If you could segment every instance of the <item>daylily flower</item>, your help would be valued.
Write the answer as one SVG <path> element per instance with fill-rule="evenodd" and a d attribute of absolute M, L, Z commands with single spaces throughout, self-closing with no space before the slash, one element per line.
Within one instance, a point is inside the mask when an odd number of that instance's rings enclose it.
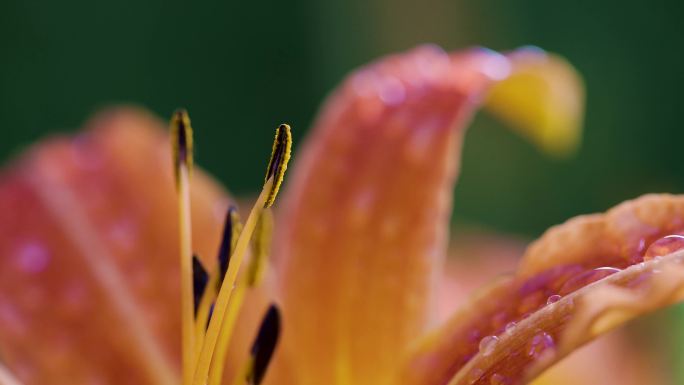
<path fill-rule="evenodd" d="M 273 266 L 264 285 L 248 292 L 231 344 L 224 378 L 231 382 L 243 367 L 260 318 L 271 298 L 277 300 L 283 313 L 283 337 L 264 382 L 268 384 L 516 384 L 528 382 L 578 346 L 641 314 L 682 299 L 684 276 L 678 238 L 659 238 L 684 230 L 684 197 L 653 195 L 622 204 L 605 214 L 580 217 L 550 230 L 528 248 L 515 274 L 497 280 L 440 325 L 436 322 L 439 287 L 446 251 L 452 189 L 456 179 L 464 130 L 475 108 L 482 103 L 544 149 L 555 154 L 567 153 L 578 143 L 583 94 L 580 78 L 563 59 L 526 48 L 504 55 L 478 48 L 450 55 L 434 47 L 422 47 L 408 53 L 388 57 L 352 74 L 328 100 L 304 147 L 300 149 L 277 215 L 272 253 Z M 180 328 L 177 203 L 167 137 L 155 128 L 161 124 L 142 112 L 115 110 L 93 120 L 85 133 L 73 139 L 56 139 L 33 149 L 4 173 L 0 187 L 0 256 L 0 356 L 10 372 L 25 384 L 176 384 L 180 377 Z M 220 242 L 222 223 L 231 199 L 202 172 L 194 172 L 191 183 L 192 245 L 209 271 L 216 272 L 215 250 Z"/>

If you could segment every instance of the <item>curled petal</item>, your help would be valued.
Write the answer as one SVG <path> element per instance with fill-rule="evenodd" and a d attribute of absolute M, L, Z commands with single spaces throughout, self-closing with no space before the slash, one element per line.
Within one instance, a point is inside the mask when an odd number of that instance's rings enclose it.
<path fill-rule="evenodd" d="M 544 52 L 537 48 L 522 48 L 508 55 L 512 67 L 510 76 L 492 86 L 485 103 L 487 109 L 507 122 L 547 153 L 558 156 L 567 155 L 577 148 L 580 141 L 585 95 L 583 81 L 575 69 L 565 60 L 558 56 Z"/>
<path fill-rule="evenodd" d="M 279 220 L 274 251 L 277 262 L 284 313 L 284 353 L 296 348 L 295 368 L 301 384 L 334 383 L 338 381 L 368 384 L 384 383 L 390 378 L 407 344 L 425 329 L 432 306 L 436 279 L 445 254 L 452 188 L 459 168 L 460 148 L 466 124 L 490 83 L 508 75 L 509 63 L 502 54 L 478 49 L 450 55 L 435 47 L 421 47 L 413 51 L 385 58 L 354 73 L 328 100 L 304 149 L 299 154 Z"/>
<path fill-rule="evenodd" d="M 605 214 L 588 216 L 572 220 L 551 230 L 529 248 L 517 274 L 501 281 L 486 289 L 442 328 L 429 337 L 418 347 L 405 370 L 401 384 L 519 384 L 531 380 L 544 369 L 586 342 L 636 317 L 681 300 L 684 295 L 684 271 L 682 251 L 660 258 L 643 260 L 645 248 L 659 237 L 682 230 L 680 219 L 684 209 L 684 196 L 650 195 L 618 206 Z"/>
<path fill-rule="evenodd" d="M 284 336 L 282 352 L 290 354 L 299 383 L 310 384 L 345 382 L 377 384 L 392 378 L 408 344 L 425 329 L 433 309 L 435 286 L 445 252 L 452 190 L 460 164 L 460 150 L 465 127 L 475 108 L 481 104 L 490 86 L 517 73 L 511 67 L 513 60 L 492 51 L 475 49 L 449 55 L 436 47 L 421 47 L 408 53 L 387 57 L 352 74 L 326 103 L 304 150 L 300 152 L 285 200 L 274 247 L 284 311 Z M 493 106 L 509 97 L 503 94 Z M 537 93 L 531 97 L 547 96 Z"/>
<path fill-rule="evenodd" d="M 551 365 L 583 344 L 634 318 L 684 299 L 684 251 L 664 257 L 660 260 L 652 260 L 641 265 L 635 265 L 576 292 L 536 312 L 499 337 L 495 345 L 487 352 L 481 351 L 449 381 L 449 385 L 468 384 L 490 384 L 493 378 L 505 379 L 509 384 L 521 384 L 532 380 Z"/>

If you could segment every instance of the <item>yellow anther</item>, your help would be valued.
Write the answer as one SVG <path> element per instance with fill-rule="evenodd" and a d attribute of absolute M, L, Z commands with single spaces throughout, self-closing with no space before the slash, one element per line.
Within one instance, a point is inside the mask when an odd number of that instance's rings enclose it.
<path fill-rule="evenodd" d="M 175 174 L 177 185 L 179 180 L 179 171 L 182 166 L 185 166 L 190 173 L 193 163 L 193 136 L 192 129 L 189 117 L 186 111 L 182 109 L 178 109 L 173 115 L 170 123 L 173 154 L 173 158 Z"/>
<path fill-rule="evenodd" d="M 273 179 L 273 183 L 265 204 L 266 208 L 270 207 L 274 202 L 283 180 L 286 169 L 291 156 L 292 139 L 291 135 L 290 126 L 286 124 L 281 124 L 276 130 L 276 132 L 271 155 L 266 172 L 265 181 L 271 178 Z"/>
<path fill-rule="evenodd" d="M 241 231 L 229 260 L 228 268 L 216 298 L 214 312 L 210 320 L 195 369 L 192 384 L 197 385 L 215 384 L 220 382 L 225 353 L 231 336 L 238 311 L 241 307 L 247 285 L 244 279 L 236 285 L 237 276 L 242 262 L 247 252 L 258 221 L 264 210 L 272 205 L 284 176 L 290 156 L 292 141 L 289 125 L 282 124 L 277 130 L 266 174 L 264 186 Z"/>
<path fill-rule="evenodd" d="M 190 175 L 193 161 L 192 148 L 192 131 L 188 114 L 183 110 L 177 110 L 171 120 L 171 130 L 174 166 L 178 199 L 179 231 L 181 303 L 182 339 L 182 364 L 183 384 L 190 384 L 193 373 L 195 345 L 193 284 L 192 269 L 192 244 L 190 198 Z"/>

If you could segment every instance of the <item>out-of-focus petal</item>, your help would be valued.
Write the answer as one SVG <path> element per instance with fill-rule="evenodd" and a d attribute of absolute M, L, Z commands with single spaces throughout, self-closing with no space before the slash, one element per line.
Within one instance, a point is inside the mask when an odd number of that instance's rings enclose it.
<path fill-rule="evenodd" d="M 493 233 L 459 229 L 451 239 L 443 277 L 440 284 L 437 314 L 437 322 L 442 323 L 452 316 L 455 311 L 466 302 L 475 291 L 496 277 L 515 271 L 516 266 L 525 249 L 525 244 L 522 240 Z"/>
<path fill-rule="evenodd" d="M 640 315 L 681 300 L 684 295 L 684 251 L 641 262 L 645 247 L 661 236 L 681 231 L 684 214 L 684 196 L 650 195 L 620 205 L 603 215 L 593 215 L 572 220 L 551 230 L 529 248 L 518 273 L 514 276 L 501 280 L 482 292 L 457 314 L 440 330 L 428 338 L 419 346 L 401 378 L 403 384 L 481 384 L 500 383 L 513 385 L 528 381 L 555 362 L 586 342 Z"/>
<path fill-rule="evenodd" d="M 639 350 L 641 346 L 632 342 L 629 335 L 622 330 L 616 330 L 601 338 L 596 340 L 581 348 L 552 367 L 531 383 L 531 385 L 581 385 L 590 384 L 613 385 L 667 385 L 671 384 L 657 361 L 659 357 L 650 356 L 647 351 Z"/>
<path fill-rule="evenodd" d="M 168 137 L 162 131 L 163 124 L 140 110 L 116 109 L 102 114 L 87 124 L 88 130 L 74 138 L 57 138 L 35 147 L 2 174 L 0 184 L 0 282 L 0 358 L 25 384 L 123 384 L 175 384 L 179 373 L 180 341 L 176 196 L 173 181 Z M 202 172 L 194 172 L 192 185 L 193 235 L 195 248 L 209 266 L 213 267 L 224 210 L 229 202 L 225 193 Z"/>
<path fill-rule="evenodd" d="M 422 47 L 408 53 L 388 57 L 353 73 L 326 103 L 307 143 L 299 153 L 280 215 L 274 251 L 277 262 L 284 313 L 284 353 L 291 355 L 298 384 L 383 384 L 392 377 L 407 345 L 426 328 L 435 298 L 435 290 L 446 247 L 447 229 L 451 207 L 451 193 L 460 163 L 460 149 L 465 125 L 492 82 L 502 80 L 511 74 L 511 64 L 505 56 L 488 50 L 476 49 L 450 55 L 434 47 Z"/>
<path fill-rule="evenodd" d="M 585 94 L 582 78 L 568 62 L 559 56 L 547 53 L 535 48 L 522 48 L 508 55 L 512 67 L 510 76 L 494 85 L 489 93 L 485 104 L 488 110 L 510 124 L 546 152 L 555 155 L 567 155 L 578 147 L 581 136 Z"/>

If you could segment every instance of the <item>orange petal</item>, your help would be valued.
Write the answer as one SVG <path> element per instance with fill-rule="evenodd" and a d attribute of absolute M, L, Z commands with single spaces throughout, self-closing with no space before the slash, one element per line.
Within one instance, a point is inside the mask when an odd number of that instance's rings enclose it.
<path fill-rule="evenodd" d="M 449 55 L 435 47 L 422 47 L 408 53 L 388 57 L 355 72 L 330 98 L 323 108 L 310 138 L 296 159 L 295 171 L 283 203 L 274 252 L 278 264 L 285 325 L 282 351 L 292 360 L 298 384 L 346 383 L 369 384 L 383 383 L 392 375 L 408 343 L 425 329 L 434 300 L 434 290 L 445 251 L 452 190 L 459 167 L 460 149 L 465 126 L 489 83 L 509 75 L 509 63 L 503 55 L 480 49 Z"/>
<path fill-rule="evenodd" d="M 645 247 L 659 237 L 682 230 L 684 214 L 684 196 L 650 195 L 622 204 L 605 214 L 577 218 L 551 230 L 529 248 L 517 275 L 498 282 L 485 291 L 457 314 L 441 329 L 426 339 L 416 351 L 405 371 L 402 384 L 518 384 L 530 380 L 552 364 L 586 342 L 638 316 L 678 301 L 684 298 L 684 252 L 642 262 Z M 610 270 L 602 266 L 612 266 L 618 269 Z"/>
<path fill-rule="evenodd" d="M 130 109 L 118 109 L 100 115 L 86 125 L 90 130 L 72 139 L 57 138 L 35 147 L 2 174 L 0 185 L 0 212 L 4 213 L 0 226 L 0 314 L 0 356 L 9 368 L 26 384 L 126 383 L 147 384 L 176 384 L 179 370 L 180 333 L 176 207 L 168 137 L 162 132 L 162 124 L 145 113 Z M 200 171 L 193 175 L 193 232 L 195 248 L 211 267 L 220 235 L 222 211 L 228 203 L 225 193 Z"/>
<path fill-rule="evenodd" d="M 654 356 L 652 351 L 645 352 L 642 339 L 631 338 L 636 330 L 618 330 L 583 347 L 546 371 L 538 378 L 533 381 L 532 385 L 574 385 L 594 383 L 605 385 L 664 385 L 669 384 L 658 361 L 664 357 Z M 523 241 L 493 233 L 474 232 L 470 230 L 459 229 L 451 240 L 440 297 L 439 314 L 440 318 L 451 316 L 467 299 L 470 293 L 495 277 L 515 270 L 515 263 L 524 252 Z"/>

